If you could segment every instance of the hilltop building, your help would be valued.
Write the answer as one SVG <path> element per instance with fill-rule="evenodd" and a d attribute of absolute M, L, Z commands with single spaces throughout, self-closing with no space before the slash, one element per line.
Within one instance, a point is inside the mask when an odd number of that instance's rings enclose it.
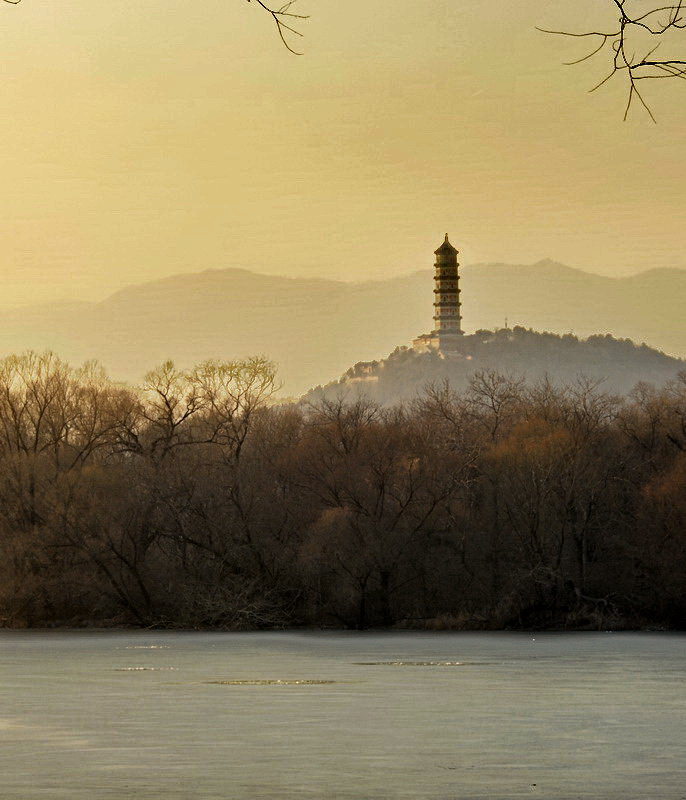
<path fill-rule="evenodd" d="M 461 326 L 459 277 L 457 256 L 458 250 L 451 245 L 446 232 L 445 240 L 435 252 L 436 257 L 434 281 L 434 330 L 430 333 L 421 335 L 413 341 L 413 348 L 419 352 L 437 351 L 441 353 L 456 352 L 459 348 L 460 338 L 463 334 Z"/>

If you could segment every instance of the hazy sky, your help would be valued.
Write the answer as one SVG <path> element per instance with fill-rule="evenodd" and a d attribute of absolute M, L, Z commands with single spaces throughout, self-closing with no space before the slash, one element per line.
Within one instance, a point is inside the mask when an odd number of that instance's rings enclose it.
<path fill-rule="evenodd" d="M 536 33 L 533 26 L 583 28 L 606 6 L 601 0 L 495 0 L 300 0 L 301 9 L 309 13 L 301 57 L 292 56 L 280 44 L 266 14 L 244 0 L 23 0 L 18 6 L 0 4 L 3 136 L 0 152 L 4 207 L 0 240 L 4 306 L 64 298 L 98 299 L 122 286 L 180 272 L 236 266 L 289 275 L 308 275 L 353 280 L 386 277 L 432 266 L 432 252 L 449 230 L 463 262 L 504 261 L 527 263 L 549 257 L 586 270 L 619 276 L 653 267 L 685 266 L 683 201 L 686 178 L 686 89 L 681 82 L 652 81 L 649 90 L 658 126 L 636 109 L 627 123 L 621 122 L 626 89 L 622 79 L 593 95 L 585 93 L 607 70 L 603 60 L 568 68 L 560 63 L 583 53 L 583 45 Z"/>

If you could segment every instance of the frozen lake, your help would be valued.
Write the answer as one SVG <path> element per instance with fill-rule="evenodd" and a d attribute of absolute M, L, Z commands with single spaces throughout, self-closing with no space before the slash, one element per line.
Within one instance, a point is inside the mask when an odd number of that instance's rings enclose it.
<path fill-rule="evenodd" d="M 242 800 L 429 798 L 437 800 L 502 799 L 524 797 L 634 800 L 686 798 L 686 635 L 651 633 L 328 633 L 48 632 L 0 631 L 0 794 L 1 800 L 147 798 Z"/>

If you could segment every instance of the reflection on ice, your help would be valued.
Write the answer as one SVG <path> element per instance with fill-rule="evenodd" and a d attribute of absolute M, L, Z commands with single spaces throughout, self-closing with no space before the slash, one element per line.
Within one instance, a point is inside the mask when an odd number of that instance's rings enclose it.
<path fill-rule="evenodd" d="M 218 680 L 204 681 L 203 684 L 218 685 L 230 685 L 235 686 L 239 685 L 254 686 L 279 685 L 327 685 L 337 683 L 337 681 L 331 680 L 297 679 L 290 680 L 276 679 L 271 680 L 269 679 L 260 680 L 256 679 L 248 680 Z"/>
<path fill-rule="evenodd" d="M 399 661 L 380 661 L 358 662 L 352 662 L 358 666 L 408 666 L 415 667 L 438 666 L 442 667 L 465 666 L 467 662 L 453 661 Z"/>
<path fill-rule="evenodd" d="M 123 672 L 153 671 L 176 671 L 178 668 L 171 666 L 161 666 L 157 667 L 145 666 L 128 666 L 124 667 L 114 668 L 114 671 Z"/>

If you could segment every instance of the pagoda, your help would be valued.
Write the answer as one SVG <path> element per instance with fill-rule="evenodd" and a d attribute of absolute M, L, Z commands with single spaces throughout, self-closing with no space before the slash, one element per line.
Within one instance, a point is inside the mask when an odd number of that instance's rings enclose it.
<path fill-rule="evenodd" d="M 446 232 L 444 241 L 435 252 L 436 257 L 434 281 L 434 329 L 431 333 L 422 335 L 413 341 L 414 349 L 421 352 L 434 350 L 445 353 L 457 351 L 463 332 L 461 326 L 459 277 L 457 256 L 458 250 L 451 245 Z"/>

